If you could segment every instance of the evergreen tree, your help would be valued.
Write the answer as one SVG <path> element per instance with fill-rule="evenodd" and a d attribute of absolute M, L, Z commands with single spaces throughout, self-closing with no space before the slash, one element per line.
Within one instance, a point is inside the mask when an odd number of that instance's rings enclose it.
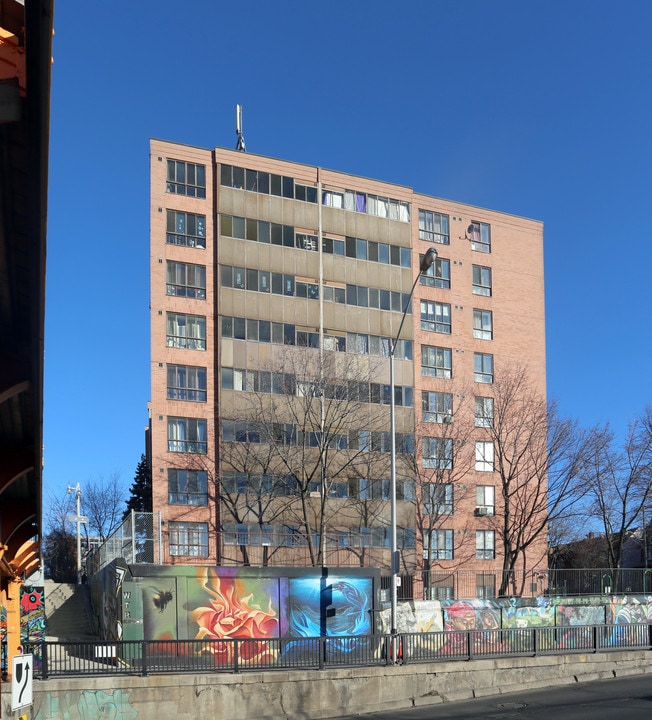
<path fill-rule="evenodd" d="M 137 512 L 152 512 L 152 486 L 151 473 L 146 461 L 145 455 L 143 454 L 137 466 L 134 478 L 134 482 L 130 488 L 130 496 L 126 504 L 127 506 L 124 514 L 123 519 L 127 517 L 133 510 Z"/>
<path fill-rule="evenodd" d="M 77 583 L 76 549 L 76 543 L 75 536 L 61 529 L 54 529 L 44 537 L 43 545 L 45 577 L 59 583 Z"/>

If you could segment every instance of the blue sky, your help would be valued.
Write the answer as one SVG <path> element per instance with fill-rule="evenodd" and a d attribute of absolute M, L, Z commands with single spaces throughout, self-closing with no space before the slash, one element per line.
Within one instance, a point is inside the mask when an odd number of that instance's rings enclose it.
<path fill-rule="evenodd" d="M 294 2 L 188 0 L 184 3 L 156 0 L 100 2 L 61 0 L 55 6 L 52 82 L 44 421 L 45 493 L 118 473 L 128 487 L 143 450 L 149 393 L 149 209 L 148 142 L 153 137 L 204 147 L 235 147 L 234 105 L 241 102 L 248 151 L 408 185 L 423 193 L 541 220 L 545 226 L 548 393 L 559 400 L 563 412 L 586 425 L 609 420 L 618 433 L 650 400 L 650 337 L 646 323 L 652 248 L 646 233 L 652 189 L 651 3 L 646 0 L 442 0 Z"/>

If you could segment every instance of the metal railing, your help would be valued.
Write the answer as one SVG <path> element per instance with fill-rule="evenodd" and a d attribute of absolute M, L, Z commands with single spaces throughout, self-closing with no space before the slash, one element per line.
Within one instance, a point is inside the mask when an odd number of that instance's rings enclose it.
<path fill-rule="evenodd" d="M 25 652 L 34 654 L 34 677 L 38 679 L 95 675 L 136 675 L 214 672 L 236 673 L 248 670 L 324 669 L 357 666 L 383 666 L 398 663 L 416 663 L 506 657 L 555 655 L 635 649 L 652 650 L 652 624 L 524 628 L 423 633 L 402 633 L 397 636 L 381 635 L 302 638 L 144 641 L 92 642 L 42 642 L 25 645 Z"/>

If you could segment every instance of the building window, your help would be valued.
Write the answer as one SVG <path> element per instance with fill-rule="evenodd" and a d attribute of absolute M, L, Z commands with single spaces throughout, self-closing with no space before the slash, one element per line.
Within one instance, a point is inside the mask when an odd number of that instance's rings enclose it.
<path fill-rule="evenodd" d="M 195 350 L 206 350 L 206 318 L 202 316 L 191 315 L 175 313 L 167 313 L 167 319 L 166 330 L 167 334 L 166 341 L 167 347 Z"/>
<path fill-rule="evenodd" d="M 168 503 L 180 505 L 207 506 L 208 502 L 207 477 L 207 472 L 202 470 L 172 469 L 171 467 L 168 471 Z"/>
<path fill-rule="evenodd" d="M 424 422 L 430 422 L 451 424 L 453 420 L 453 397 L 452 393 L 422 391 L 422 407 L 423 413 L 422 418 Z"/>
<path fill-rule="evenodd" d="M 450 289 L 450 260 L 442 258 L 437 258 L 433 264 L 428 267 L 426 271 L 420 275 L 420 284 L 431 287 L 435 287 L 445 289 Z M 420 262 L 422 262 L 424 256 L 420 255 Z"/>
<path fill-rule="evenodd" d="M 495 576 L 492 574 L 483 574 L 485 573 L 476 575 L 476 597 L 483 599 L 491 599 L 495 598 Z"/>
<path fill-rule="evenodd" d="M 495 488 L 492 486 L 476 486 L 476 509 L 475 514 L 479 516 L 493 516 L 495 513 Z"/>
<path fill-rule="evenodd" d="M 167 399 L 172 400 L 180 400 L 194 402 L 206 402 L 207 398 L 206 380 L 207 368 L 181 365 L 175 365 L 167 364 Z"/>
<path fill-rule="evenodd" d="M 405 202 L 385 197 L 381 197 L 349 190 L 342 191 L 324 190 L 322 194 L 322 204 L 326 206 L 354 211 L 405 222 L 410 222 L 410 204 Z"/>
<path fill-rule="evenodd" d="M 453 515 L 453 485 L 440 483 L 424 483 L 422 487 L 423 514 L 428 516 Z"/>
<path fill-rule="evenodd" d="M 444 560 L 453 560 L 453 530 L 437 530 L 427 531 L 424 531 L 423 559 Z"/>
<path fill-rule="evenodd" d="M 168 417 L 168 452 L 207 454 L 207 422 L 205 419 L 176 417 Z"/>
<path fill-rule="evenodd" d="M 444 244 L 449 244 L 450 240 L 449 229 L 449 219 L 448 215 L 428 211 L 419 209 L 419 239 Z"/>
<path fill-rule="evenodd" d="M 493 355 L 484 353 L 474 353 L 474 378 L 475 382 L 489 384 L 493 383 L 494 370 L 493 363 Z"/>
<path fill-rule="evenodd" d="M 169 538 L 170 556 L 208 557 L 208 524 L 200 522 L 169 522 Z"/>
<path fill-rule="evenodd" d="M 220 182 L 222 186 L 235 188 L 263 194 L 269 194 L 313 203 L 317 203 L 317 191 L 316 187 L 298 184 L 290 177 L 277 175 L 262 171 L 256 171 L 237 166 L 222 164 L 220 170 Z"/>
<path fill-rule="evenodd" d="M 472 271 L 473 273 L 473 283 L 472 290 L 475 295 L 492 296 L 492 271 L 489 267 L 473 265 Z"/>
<path fill-rule="evenodd" d="M 493 337 L 492 312 L 487 310 L 474 309 L 473 314 L 473 337 L 477 339 L 491 340 Z"/>
<path fill-rule="evenodd" d="M 495 556 L 494 538 L 495 534 L 493 530 L 478 530 L 476 533 L 476 559 L 481 560 L 493 560 Z"/>
<path fill-rule="evenodd" d="M 473 221 L 469 227 L 469 230 L 471 234 L 471 249 L 479 252 L 490 253 L 491 249 L 491 245 L 490 226 L 485 223 L 477 222 Z"/>
<path fill-rule="evenodd" d="M 489 397 L 479 397 L 475 396 L 475 427 L 493 427 L 494 409 L 494 399 Z"/>
<path fill-rule="evenodd" d="M 430 585 L 429 600 L 454 600 L 454 577 L 449 574 L 442 574 L 439 573 L 430 575 Z"/>
<path fill-rule="evenodd" d="M 493 472 L 494 468 L 494 446 L 492 441 L 475 441 L 475 470 L 483 472 Z"/>
<path fill-rule="evenodd" d="M 422 375 L 427 376 L 450 379 L 452 376 L 452 356 L 451 349 L 442 347 L 422 346 L 421 350 L 422 354 Z"/>
<path fill-rule="evenodd" d="M 422 464 L 424 468 L 428 468 L 450 470 L 453 468 L 453 442 L 452 438 L 441 438 L 423 437 L 423 455 Z"/>
<path fill-rule="evenodd" d="M 206 221 L 205 216 L 192 213 L 188 213 L 174 210 L 167 210 L 166 242 L 169 244 L 183 246 L 206 249 Z"/>
<path fill-rule="evenodd" d="M 191 264 L 174 261 L 167 261 L 166 282 L 166 293 L 173 296 L 200 299 L 206 299 L 206 267 L 202 265 Z"/>
<path fill-rule="evenodd" d="M 450 304 L 423 300 L 420 302 L 421 312 L 421 329 L 429 331 L 450 334 L 451 332 L 451 323 Z"/>
<path fill-rule="evenodd" d="M 167 159 L 167 181 L 166 188 L 167 192 L 190 197 L 206 198 L 206 190 L 205 166 L 187 162 Z"/>
<path fill-rule="evenodd" d="M 337 208 L 344 208 L 344 197 L 343 193 L 332 191 L 322 191 L 322 205 Z"/>

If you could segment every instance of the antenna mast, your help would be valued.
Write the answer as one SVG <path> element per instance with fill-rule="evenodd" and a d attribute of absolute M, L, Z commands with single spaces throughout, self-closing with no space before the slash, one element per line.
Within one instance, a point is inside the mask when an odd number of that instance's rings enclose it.
<path fill-rule="evenodd" d="M 242 107 L 239 103 L 236 106 L 236 128 L 237 140 L 236 149 L 237 151 L 246 152 L 246 149 L 244 137 L 242 130 Z"/>

